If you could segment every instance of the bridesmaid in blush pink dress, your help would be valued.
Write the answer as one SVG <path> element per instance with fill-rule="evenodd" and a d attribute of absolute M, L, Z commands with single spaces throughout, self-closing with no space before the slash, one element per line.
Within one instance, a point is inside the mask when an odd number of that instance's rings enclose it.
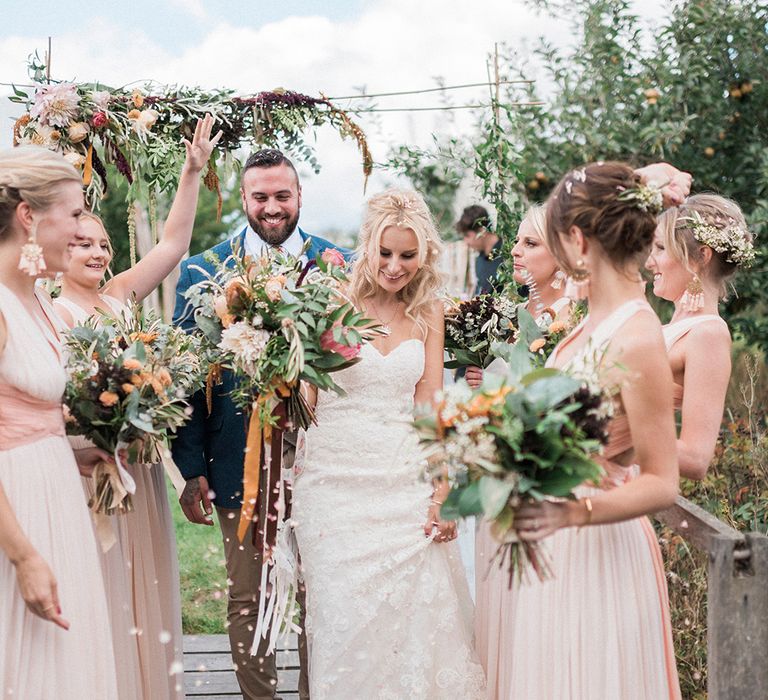
<path fill-rule="evenodd" d="M 727 325 L 718 314 L 718 301 L 725 291 L 726 284 L 739 267 L 749 262 L 753 253 L 752 240 L 742 212 L 736 203 L 719 195 L 702 193 L 690 197 L 680 206 L 668 210 L 660 217 L 651 254 L 645 265 L 654 275 L 653 294 L 676 304 L 671 322 L 662 328 L 673 374 L 675 407 L 681 411 L 681 428 L 677 445 L 681 476 L 693 479 L 703 479 L 713 456 L 723 416 L 724 404 L 731 371 L 731 338 Z M 718 232 L 718 251 L 706 243 L 713 230 Z"/>
<path fill-rule="evenodd" d="M 665 164 L 636 172 L 622 163 L 594 163 L 567 174 L 548 200 L 546 237 L 556 259 L 578 282 L 589 303 L 589 314 L 550 357 L 549 365 L 593 377 L 615 392 L 615 413 L 610 425 L 610 442 L 601 459 L 606 473 L 600 485 L 585 484 L 577 489 L 578 500 L 548 501 L 520 507 L 515 522 L 521 539 L 540 542 L 552 566 L 553 577 L 541 583 L 535 576 L 513 582 L 494 663 L 502 673 L 495 697 L 504 700 L 604 700 L 677 700 L 680 696 L 672 642 L 665 577 L 658 544 L 647 516 L 674 503 L 678 479 L 672 399 L 672 379 L 658 320 L 640 294 L 639 264 L 647 257 L 656 223 L 654 215 L 642 207 L 644 180 L 668 179 L 667 200 L 685 196 L 690 179 Z"/>
<path fill-rule="evenodd" d="M 499 545 L 492 536 L 486 523 L 478 522 L 475 539 L 476 602 L 475 635 L 477 651 L 486 673 L 489 697 L 496 697 L 508 684 L 506 667 L 503 662 L 505 655 L 500 646 L 504 644 L 504 631 L 512 614 L 507 571 L 492 563 Z M 571 312 L 571 300 L 565 296 L 564 274 L 547 246 L 544 233 L 545 221 L 545 207 L 537 205 L 531 208 L 521 222 L 512 252 L 515 283 L 529 286 L 529 299 L 525 307 L 537 321 L 545 312 L 558 320 L 567 320 Z M 476 367 L 469 367 L 465 377 L 470 386 L 480 386 L 484 371 Z M 496 364 L 504 362 L 497 359 Z"/>
<path fill-rule="evenodd" d="M 116 672 L 103 580 L 98 562 L 97 549 L 77 470 L 88 471 L 107 454 L 93 447 L 74 454 L 65 434 L 61 401 L 66 381 L 50 300 L 35 290 L 35 278 L 43 269 L 40 253 L 50 273 L 66 270 L 83 206 L 81 175 L 60 155 L 32 145 L 0 153 L 0 641 L 0 694 L 4 698 L 47 700 L 117 699 Z"/>
<path fill-rule="evenodd" d="M 129 465 L 128 469 L 136 482 L 132 512 L 111 518 L 116 544 L 100 556 L 105 578 L 114 646 L 121 663 L 118 669 L 120 700 L 179 700 L 184 697 L 182 675 L 182 636 L 179 574 L 175 536 L 163 469 L 157 465 Z M 113 277 L 101 286 L 112 256 L 109 238 L 100 219 L 92 214 L 85 213 L 69 270 L 62 277 L 62 294 L 55 302 L 56 310 L 68 326 L 82 323 L 99 308 L 116 316 L 127 312 L 126 304 L 133 296 L 138 302 L 146 298 L 179 263 L 189 247 L 195 218 L 201 170 L 206 164 L 220 135 L 211 138 L 213 119 L 209 114 L 198 122 L 192 142 L 185 141 L 187 155 L 176 194 L 160 242 L 132 268 Z M 92 488 L 89 479 L 84 484 L 87 493 Z"/>

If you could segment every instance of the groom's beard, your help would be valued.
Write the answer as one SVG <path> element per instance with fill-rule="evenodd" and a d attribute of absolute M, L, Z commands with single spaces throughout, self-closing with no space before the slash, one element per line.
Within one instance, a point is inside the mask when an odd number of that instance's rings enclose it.
<path fill-rule="evenodd" d="M 261 220 L 248 216 L 248 221 L 251 227 L 258 236 L 267 243 L 272 246 L 278 246 L 282 244 L 289 238 L 296 228 L 299 217 L 299 212 L 293 218 L 284 218 L 282 225 L 275 227 L 262 224 Z"/>

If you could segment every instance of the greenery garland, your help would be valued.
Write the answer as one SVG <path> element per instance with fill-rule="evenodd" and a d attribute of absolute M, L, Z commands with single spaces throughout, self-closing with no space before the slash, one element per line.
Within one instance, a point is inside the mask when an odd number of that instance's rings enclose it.
<path fill-rule="evenodd" d="M 197 87 L 165 86 L 149 83 L 141 89 L 109 88 L 100 84 L 47 81 L 44 66 L 35 54 L 29 58 L 29 70 L 35 89 L 27 92 L 15 87 L 11 101 L 25 105 L 26 113 L 14 124 L 14 144 L 38 144 L 59 152 L 82 171 L 88 205 L 96 211 L 107 189 L 106 165 L 113 165 L 129 182 L 129 201 L 149 201 L 159 193 L 176 191 L 185 149 L 179 147 L 180 138 L 192 139 L 197 120 L 211 112 L 224 135 L 211 157 L 204 181 L 209 190 L 220 192 L 217 159 L 232 171 L 242 167 L 234 151 L 243 146 L 280 147 L 319 171 L 319 164 L 303 133 L 329 123 L 344 138 L 354 138 L 361 153 L 365 182 L 372 171 L 373 160 L 363 131 L 348 115 L 323 96 L 317 98 L 281 89 L 244 97 L 226 89 L 206 90 Z"/>

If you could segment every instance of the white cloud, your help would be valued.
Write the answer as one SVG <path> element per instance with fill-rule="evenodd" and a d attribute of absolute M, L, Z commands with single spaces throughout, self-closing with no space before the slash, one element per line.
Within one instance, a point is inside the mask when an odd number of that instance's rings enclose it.
<path fill-rule="evenodd" d="M 202 0 L 169 0 L 169 4 L 199 21 L 204 21 L 208 19 L 208 14 L 203 4 Z"/>

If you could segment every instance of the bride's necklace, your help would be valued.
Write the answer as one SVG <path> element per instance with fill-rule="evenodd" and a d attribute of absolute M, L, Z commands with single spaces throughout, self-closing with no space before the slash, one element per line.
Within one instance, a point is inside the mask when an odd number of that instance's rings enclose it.
<path fill-rule="evenodd" d="M 379 312 L 375 302 L 371 298 L 371 305 L 373 309 L 376 319 L 381 323 L 383 332 L 387 335 L 391 335 L 391 328 L 390 324 L 395 318 L 398 315 L 401 302 L 398 302 L 395 307 L 395 311 L 389 319 L 390 320 L 384 320 Z"/>

